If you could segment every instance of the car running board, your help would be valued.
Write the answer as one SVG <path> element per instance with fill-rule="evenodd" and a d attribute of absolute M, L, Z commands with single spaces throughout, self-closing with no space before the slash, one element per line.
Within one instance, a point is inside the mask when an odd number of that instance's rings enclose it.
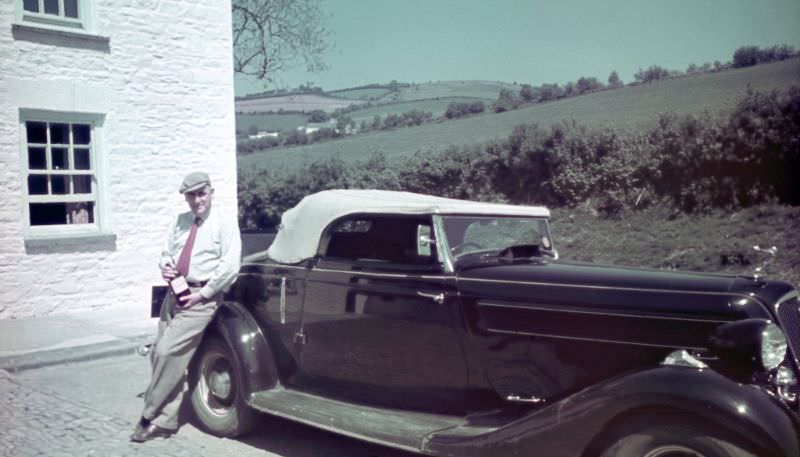
<path fill-rule="evenodd" d="M 425 452 L 425 443 L 434 437 L 448 436 L 452 438 L 474 436 L 491 432 L 497 429 L 497 423 L 470 424 L 470 420 L 466 417 L 430 414 L 352 404 L 293 390 L 279 386 L 272 389 L 253 393 L 248 404 L 254 409 L 326 430 L 382 445 L 414 452 Z"/>

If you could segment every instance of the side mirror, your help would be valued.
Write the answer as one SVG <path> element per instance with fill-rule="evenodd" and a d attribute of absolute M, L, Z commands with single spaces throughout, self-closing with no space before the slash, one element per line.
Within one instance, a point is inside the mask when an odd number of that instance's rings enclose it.
<path fill-rule="evenodd" d="M 432 230 L 431 226 L 427 225 L 418 225 L 417 230 L 417 255 L 419 256 L 428 257 L 432 256 L 432 251 L 431 246 L 435 244 L 435 240 L 431 236 Z"/>

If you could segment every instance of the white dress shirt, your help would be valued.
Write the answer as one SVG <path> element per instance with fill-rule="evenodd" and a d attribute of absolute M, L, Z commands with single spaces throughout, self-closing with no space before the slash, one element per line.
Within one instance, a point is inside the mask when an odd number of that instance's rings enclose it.
<path fill-rule="evenodd" d="M 213 207 L 200 217 L 202 222 L 198 226 L 192 251 L 189 269 L 186 279 L 190 282 L 208 282 L 200 289 L 200 293 L 206 300 L 223 291 L 233 283 L 239 271 L 241 259 L 241 239 L 237 221 L 222 221 L 218 211 L 214 211 Z M 174 268 L 188 238 L 195 215 L 191 211 L 179 214 L 170 227 L 159 263 L 161 267 L 170 265 Z"/>

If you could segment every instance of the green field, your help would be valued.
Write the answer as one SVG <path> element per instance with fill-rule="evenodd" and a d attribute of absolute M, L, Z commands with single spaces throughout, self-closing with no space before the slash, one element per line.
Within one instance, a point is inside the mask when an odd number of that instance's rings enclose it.
<path fill-rule="evenodd" d="M 402 102 L 373 106 L 361 109 L 348 113 L 351 118 L 357 122 L 364 121 L 370 122 L 376 114 L 382 118 L 390 114 L 394 114 L 398 115 L 413 110 L 417 110 L 431 112 L 434 117 L 440 117 L 445 113 L 449 104 L 453 102 L 464 102 L 483 101 L 488 110 L 494 100 L 490 99 L 485 99 L 465 97 L 451 97 L 447 98 Z"/>
<path fill-rule="evenodd" d="M 395 92 L 387 88 L 364 88 L 344 89 L 327 93 L 332 96 L 354 100 L 368 100 L 374 103 L 391 103 L 409 101 L 443 98 L 462 97 L 494 100 L 498 98 L 499 93 L 502 88 L 507 88 L 516 92 L 520 87 L 513 84 L 494 81 L 442 81 L 438 82 L 416 83 L 408 86 L 399 87 Z"/>
<path fill-rule="evenodd" d="M 519 90 L 518 86 L 512 84 L 494 81 L 445 81 L 443 82 L 435 82 L 414 84 L 409 87 L 405 87 L 401 88 L 397 96 L 397 101 L 403 101 L 420 100 L 450 97 L 465 97 L 496 100 L 502 88 L 507 88 L 515 92 Z"/>
<path fill-rule="evenodd" d="M 364 88 L 360 89 L 353 89 L 329 92 L 329 95 L 352 100 L 366 100 L 370 101 L 379 99 L 391 92 L 389 88 Z"/>
<path fill-rule="evenodd" d="M 236 113 L 236 130 L 246 133 L 250 130 L 251 126 L 255 126 L 258 131 L 266 131 L 270 132 L 295 130 L 297 126 L 304 125 L 307 123 L 308 115 L 304 114 L 248 114 Z"/>
<path fill-rule="evenodd" d="M 334 155 L 346 160 L 359 160 L 369 157 L 376 152 L 381 152 L 388 157 L 397 157 L 411 154 L 419 150 L 441 151 L 452 145 L 466 145 L 485 142 L 494 138 L 504 138 L 519 124 L 534 123 L 544 126 L 565 121 L 573 121 L 594 128 L 610 127 L 628 129 L 638 129 L 651 126 L 656 122 L 660 113 L 672 112 L 681 115 L 707 112 L 717 115 L 727 114 L 745 94 L 748 88 L 758 91 L 783 90 L 793 85 L 800 85 L 800 58 L 786 61 L 718 73 L 690 76 L 648 84 L 595 93 L 499 114 L 488 113 L 460 120 L 426 124 L 418 127 L 376 132 L 306 146 L 274 149 L 239 157 L 239 170 L 275 169 L 292 170 L 307 162 Z"/>

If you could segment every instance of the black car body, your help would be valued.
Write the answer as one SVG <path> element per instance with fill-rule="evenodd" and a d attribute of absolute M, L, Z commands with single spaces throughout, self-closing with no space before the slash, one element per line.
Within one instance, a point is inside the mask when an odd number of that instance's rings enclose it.
<path fill-rule="evenodd" d="M 270 250 L 247 257 L 192 366 L 194 411 L 207 430 L 231 437 L 250 429 L 253 408 L 357 438 L 430 455 L 481 456 L 697 455 L 748 455 L 793 457 L 798 455 L 798 352 L 800 348 L 800 304 L 793 286 L 760 278 L 613 267 L 560 262 L 550 239 L 547 209 L 466 202 L 398 192 L 364 191 L 328 191 L 310 196 L 284 215 L 282 226 Z"/>

